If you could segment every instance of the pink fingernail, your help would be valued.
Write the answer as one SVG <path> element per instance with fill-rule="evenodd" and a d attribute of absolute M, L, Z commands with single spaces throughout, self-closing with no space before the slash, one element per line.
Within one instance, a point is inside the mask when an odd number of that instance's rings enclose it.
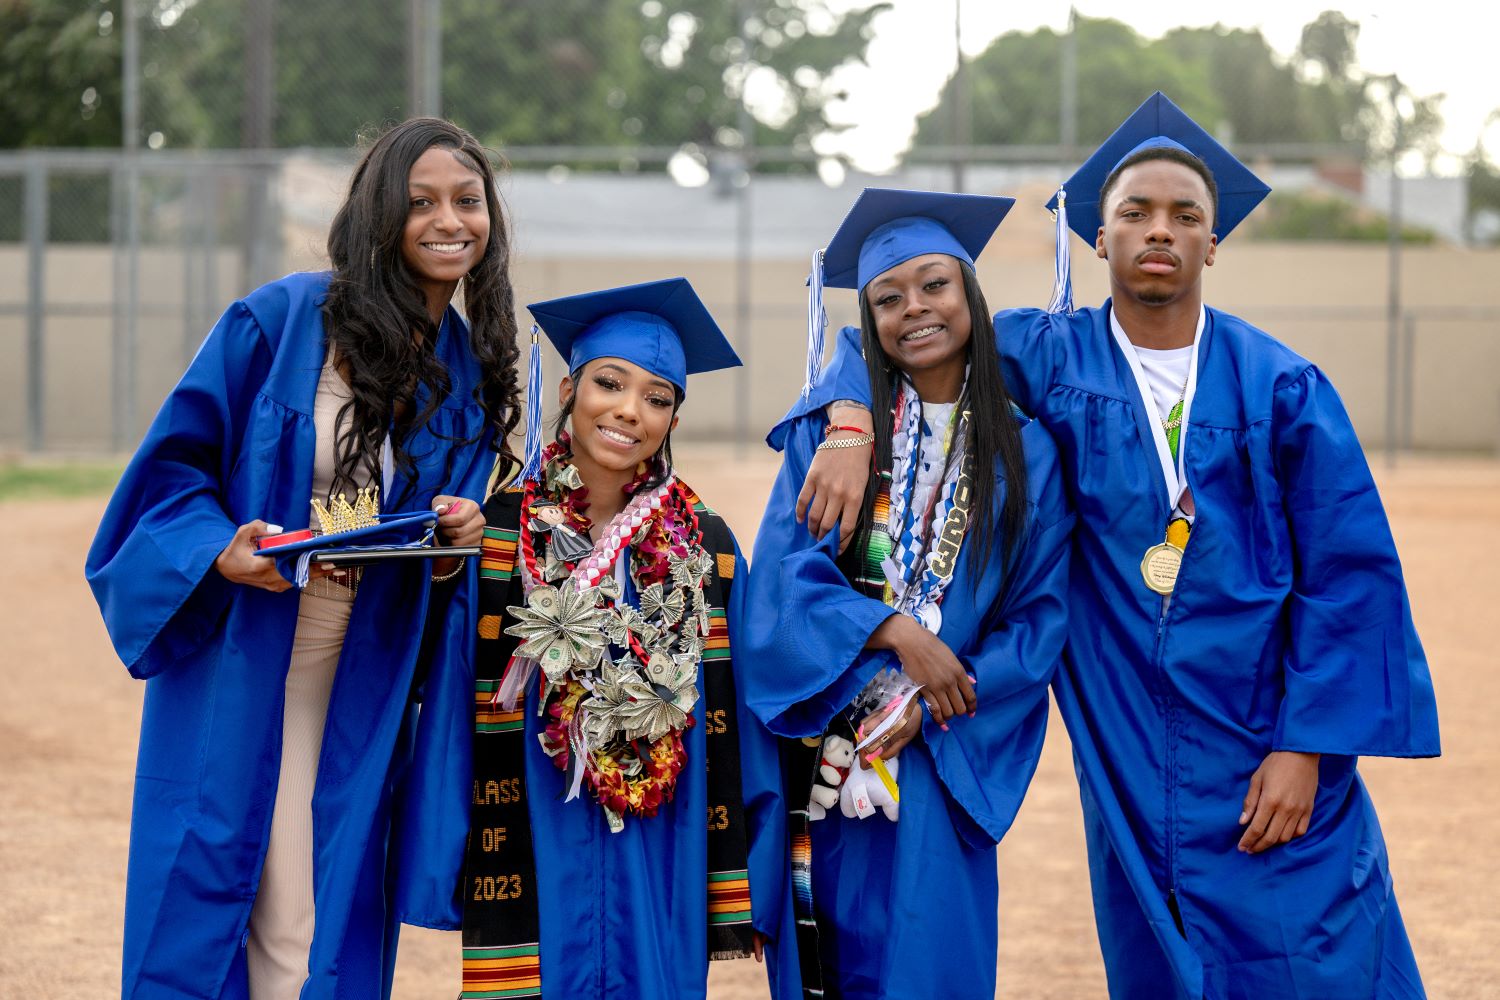
<path fill-rule="evenodd" d="M 941 731 L 945 732 L 949 732 L 949 726 L 945 723 L 940 723 L 940 727 Z"/>
<path fill-rule="evenodd" d="M 977 679 L 974 675 L 968 674 L 967 677 L 972 684 L 977 684 Z"/>
<path fill-rule="evenodd" d="M 872 764 L 880 758 L 880 753 L 878 751 L 869 753 L 865 757 L 866 763 Z"/>

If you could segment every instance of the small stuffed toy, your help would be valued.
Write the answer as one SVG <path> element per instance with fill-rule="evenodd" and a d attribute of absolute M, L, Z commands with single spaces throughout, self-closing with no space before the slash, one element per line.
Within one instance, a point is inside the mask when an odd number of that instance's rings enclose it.
<path fill-rule="evenodd" d="M 824 739 L 817 777 L 813 784 L 809 809 L 810 820 L 821 820 L 840 800 L 840 787 L 849 773 L 855 758 L 854 744 L 848 740 L 836 735 L 829 735 Z"/>
<path fill-rule="evenodd" d="M 898 821 L 899 803 L 874 768 L 853 767 L 850 771 L 840 791 L 840 805 L 843 815 L 850 818 L 866 819 L 873 815 L 877 807 L 892 822 Z M 899 774 L 899 757 L 884 762 L 893 786 L 896 782 Z"/>

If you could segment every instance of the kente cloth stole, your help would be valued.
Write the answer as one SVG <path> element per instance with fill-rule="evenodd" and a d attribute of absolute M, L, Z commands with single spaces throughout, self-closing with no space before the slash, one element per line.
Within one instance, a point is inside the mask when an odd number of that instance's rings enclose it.
<path fill-rule="evenodd" d="M 537 885 L 524 755 L 543 751 L 525 738 L 524 700 L 508 713 L 494 698 L 518 640 L 504 633 L 507 607 L 525 604 L 517 555 L 522 492 L 508 490 L 494 495 L 485 505 L 486 526 L 482 543 L 473 748 L 474 778 L 469 841 L 462 884 L 463 1000 L 492 1000 L 542 997 L 538 891 L 562 891 L 562 887 Z M 748 870 L 748 839 L 743 810 L 734 687 L 726 614 L 735 569 L 734 550 L 727 529 L 693 496 L 694 509 L 706 518 L 704 547 L 715 555 L 715 568 L 704 590 L 712 621 L 700 666 L 705 694 L 695 713 L 695 724 L 704 726 L 707 760 L 688 764 L 708 768 L 707 846 L 708 952 L 711 960 L 750 956 L 752 939 Z M 571 805 L 581 809 L 598 809 L 597 803 L 581 800 Z M 666 822 L 662 817 L 634 818 L 632 822 Z M 558 770 L 558 788 L 541 792 L 556 795 L 565 779 Z"/>

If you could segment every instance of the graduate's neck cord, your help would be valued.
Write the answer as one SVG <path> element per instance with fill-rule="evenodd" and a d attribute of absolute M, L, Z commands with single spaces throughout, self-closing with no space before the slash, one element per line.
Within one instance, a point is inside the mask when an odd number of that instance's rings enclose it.
<path fill-rule="evenodd" d="M 961 409 L 964 391 L 952 410 L 943 437 L 942 488 L 933 490 L 922 518 L 920 540 L 914 536 L 918 522 L 911 509 L 921 451 L 922 403 L 913 386 L 904 380 L 897 382 L 897 397 L 892 419 L 909 445 L 899 458 L 893 453 L 892 483 L 898 477 L 906 482 L 901 494 L 892 489 L 887 531 L 896 540 L 886 564 L 886 603 L 920 621 L 935 634 L 941 621 L 938 607 L 954 569 L 957 551 L 970 523 L 967 499 L 973 490 L 963 488 L 968 473 L 969 457 L 964 443 L 968 428 L 967 412 Z"/>

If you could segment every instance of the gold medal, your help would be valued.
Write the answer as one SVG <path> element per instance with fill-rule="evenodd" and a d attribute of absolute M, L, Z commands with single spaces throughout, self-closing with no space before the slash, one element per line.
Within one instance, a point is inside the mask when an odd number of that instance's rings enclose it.
<path fill-rule="evenodd" d="M 1141 562 L 1141 572 L 1146 586 L 1155 593 L 1165 596 L 1172 595 L 1177 580 L 1185 551 L 1167 542 L 1154 545 L 1146 550 Z"/>

